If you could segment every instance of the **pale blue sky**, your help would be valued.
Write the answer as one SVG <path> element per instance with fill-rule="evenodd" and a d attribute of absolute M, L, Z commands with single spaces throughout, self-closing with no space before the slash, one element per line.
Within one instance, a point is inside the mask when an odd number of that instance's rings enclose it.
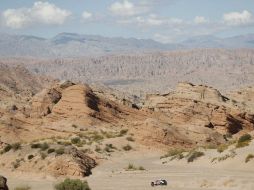
<path fill-rule="evenodd" d="M 0 32 L 19 34 L 24 34 L 35 35 L 45 37 L 52 37 L 58 33 L 63 32 L 71 32 L 85 34 L 101 35 L 112 37 L 124 37 L 149 38 L 164 42 L 176 42 L 186 38 L 198 35 L 213 35 L 221 37 L 254 33 L 254 0 L 47 0 L 36 1 L 32 0 L 1 0 L 0 7 Z"/>

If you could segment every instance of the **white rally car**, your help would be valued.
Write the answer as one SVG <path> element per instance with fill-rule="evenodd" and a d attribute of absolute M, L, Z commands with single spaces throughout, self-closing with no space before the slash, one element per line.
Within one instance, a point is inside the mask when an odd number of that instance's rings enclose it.
<path fill-rule="evenodd" d="M 152 187 L 157 186 L 167 186 L 167 181 L 162 179 L 157 180 L 153 181 L 152 180 L 151 185 Z"/>

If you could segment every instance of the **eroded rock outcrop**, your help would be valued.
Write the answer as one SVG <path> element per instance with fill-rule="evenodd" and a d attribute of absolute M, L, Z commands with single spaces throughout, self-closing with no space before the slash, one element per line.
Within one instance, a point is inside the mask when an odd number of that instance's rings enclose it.
<path fill-rule="evenodd" d="M 0 175 L 0 190 L 9 190 L 7 184 L 7 178 L 5 178 L 5 177 Z"/>
<path fill-rule="evenodd" d="M 165 114 L 170 118 L 170 122 L 174 125 L 193 128 L 198 127 L 205 127 L 213 129 L 223 135 L 228 133 L 235 134 L 242 130 L 249 131 L 254 129 L 253 117 L 249 114 L 240 110 L 236 107 L 232 106 L 231 102 L 228 98 L 224 96 L 218 91 L 210 87 L 199 85 L 201 86 L 196 86 L 192 84 L 186 83 L 180 83 L 176 90 L 168 94 L 162 95 L 152 95 L 148 96 L 145 105 L 148 109 L 150 109 L 161 112 Z"/>
<path fill-rule="evenodd" d="M 91 171 L 96 165 L 96 161 L 85 154 L 81 151 L 76 149 L 77 148 L 69 148 L 69 150 L 66 150 L 66 154 L 62 156 L 56 158 L 48 167 L 49 172 L 53 175 L 56 176 L 77 176 L 81 177 L 88 176 L 92 173 Z"/>

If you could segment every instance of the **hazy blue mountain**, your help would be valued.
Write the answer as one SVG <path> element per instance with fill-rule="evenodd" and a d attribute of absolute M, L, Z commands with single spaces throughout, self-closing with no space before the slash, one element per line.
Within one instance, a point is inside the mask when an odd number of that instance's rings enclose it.
<path fill-rule="evenodd" d="M 163 51 L 180 49 L 201 48 L 254 48 L 254 34 L 245 35 L 222 39 L 212 36 L 196 36 L 177 44 L 165 44 L 149 39 L 122 38 L 120 37 L 111 38 L 94 35 L 84 35 L 72 33 L 61 33 L 50 39 L 47 39 L 34 36 L 1 34 L 0 37 L 0 56 L 6 56 L 4 57 L 15 56 L 47 57 L 79 57 L 91 55 L 97 55 L 121 53 L 137 53 L 151 51 Z"/>

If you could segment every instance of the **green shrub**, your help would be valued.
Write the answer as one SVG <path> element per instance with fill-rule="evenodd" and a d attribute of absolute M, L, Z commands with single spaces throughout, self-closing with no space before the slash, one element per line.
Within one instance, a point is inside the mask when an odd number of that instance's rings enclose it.
<path fill-rule="evenodd" d="M 74 180 L 70 179 L 65 179 L 64 181 L 56 185 L 55 186 L 55 190 L 90 190 L 90 187 L 89 187 L 87 182 L 86 181 L 82 181 L 78 179 Z"/>
<path fill-rule="evenodd" d="M 246 163 L 250 161 L 250 160 L 254 158 L 254 155 L 252 154 L 250 154 L 246 157 L 245 162 Z"/>
<path fill-rule="evenodd" d="M 238 142 L 239 143 L 249 141 L 252 139 L 251 135 L 247 134 L 242 135 L 239 139 Z"/>
<path fill-rule="evenodd" d="M 74 137 L 76 138 L 72 138 L 71 141 L 72 144 L 77 144 L 81 142 L 81 139 L 78 137 Z"/>
<path fill-rule="evenodd" d="M 28 158 L 28 160 L 30 160 L 34 158 L 34 155 L 29 155 Z"/>
<path fill-rule="evenodd" d="M 238 139 L 237 145 L 236 143 L 236 148 L 241 148 L 249 145 L 249 141 L 250 142 L 252 138 L 251 135 L 247 134 L 243 135 Z"/>
<path fill-rule="evenodd" d="M 123 146 L 123 150 L 128 151 L 129 151 L 133 148 L 129 145 L 125 145 L 127 146 Z"/>
<path fill-rule="evenodd" d="M 15 187 L 14 190 L 30 190 L 32 188 L 28 186 L 18 186 L 20 187 Z"/>
<path fill-rule="evenodd" d="M 198 158 L 205 155 L 204 154 L 203 152 L 195 151 L 194 151 L 190 153 L 187 159 L 187 162 L 192 162 Z"/>
<path fill-rule="evenodd" d="M 57 155 L 61 155 L 64 154 L 65 150 L 64 152 L 64 148 L 60 148 L 56 150 L 55 151 Z"/>
<path fill-rule="evenodd" d="M 51 148 L 49 149 L 48 149 L 47 153 L 50 154 L 56 151 L 54 150 L 56 149 Z"/>
<path fill-rule="evenodd" d="M 7 145 L 6 147 L 5 145 L 4 152 L 9 152 L 12 148 L 12 146 L 11 145 Z"/>

